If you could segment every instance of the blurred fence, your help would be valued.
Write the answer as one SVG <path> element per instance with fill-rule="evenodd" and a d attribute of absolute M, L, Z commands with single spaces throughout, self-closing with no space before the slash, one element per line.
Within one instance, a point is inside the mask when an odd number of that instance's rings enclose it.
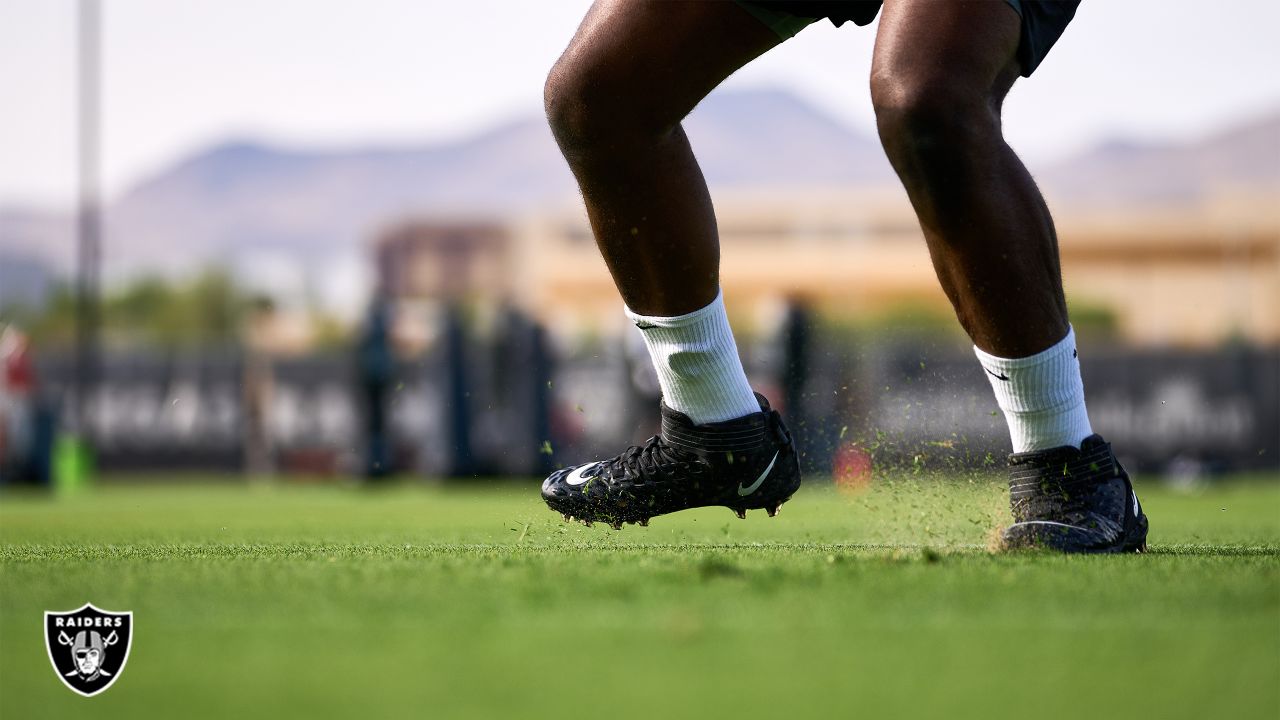
<path fill-rule="evenodd" d="M 1080 357 L 1092 427 L 1115 445 L 1119 456 L 1133 468 L 1154 471 L 1217 471 L 1280 468 L 1280 350 L 1236 348 L 1217 351 L 1122 350 L 1098 351 Z M 915 452 L 952 443 L 954 456 L 966 462 L 976 462 L 990 452 L 1000 459 L 1008 449 L 1007 431 L 980 367 L 969 353 L 947 353 L 932 357 L 909 348 L 895 348 L 874 357 L 862 369 L 861 381 L 869 392 L 861 399 L 864 432 L 877 430 Z"/>
<path fill-rule="evenodd" d="M 615 342 L 553 358 L 540 329 L 533 325 L 501 341 L 457 337 L 417 359 L 393 361 L 378 382 L 370 382 L 357 355 L 270 361 L 243 355 L 107 356 L 101 386 L 89 403 L 99 466 L 107 470 L 171 469 L 175 470 L 377 474 L 407 472 L 436 477 L 537 476 L 557 465 L 604 457 L 657 431 L 656 385 L 642 353 Z M 827 474 L 841 448 L 855 443 L 882 461 L 970 467 L 1001 460 L 1008 447 L 1007 434 L 979 365 L 968 352 L 916 344 L 837 343 L 817 338 L 800 352 L 783 342 L 743 347 L 752 382 L 785 409 L 809 470 Z M 1274 469 L 1280 467 L 1280 350 L 1241 347 L 1218 351 L 1111 351 L 1082 357 L 1093 427 L 1115 443 L 1123 461 L 1147 471 Z M 41 358 L 42 397 L 56 408 L 72 380 L 71 357 Z"/>

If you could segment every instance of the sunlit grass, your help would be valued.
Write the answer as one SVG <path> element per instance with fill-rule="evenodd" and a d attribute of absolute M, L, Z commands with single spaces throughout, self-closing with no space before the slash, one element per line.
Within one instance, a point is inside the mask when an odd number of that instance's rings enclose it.
<path fill-rule="evenodd" d="M 886 476 L 866 491 L 849 495 L 812 483 L 772 521 L 759 512 L 740 522 L 726 509 L 697 510 L 619 531 L 565 524 L 541 505 L 533 483 L 444 489 L 407 485 L 374 491 L 343 486 L 124 485 L 66 499 L 0 495 L 0 717 L 345 717 L 750 716 L 1015 716 L 1035 707 L 1036 716 L 1275 717 L 1280 691 L 1280 483 L 1269 477 L 1181 495 L 1151 484 L 1138 488 L 1152 521 L 1150 554 L 1124 557 L 1001 556 L 987 551 L 989 535 L 1006 513 L 1002 487 L 984 476 L 943 479 Z M 75 608 L 87 601 L 111 610 L 134 610 L 137 634 L 127 671 L 105 695 L 87 701 L 68 692 L 52 674 L 40 636 L 43 611 Z"/>

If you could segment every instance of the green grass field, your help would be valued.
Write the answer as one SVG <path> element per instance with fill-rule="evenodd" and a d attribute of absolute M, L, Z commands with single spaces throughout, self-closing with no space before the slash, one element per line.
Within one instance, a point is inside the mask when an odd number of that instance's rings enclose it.
<path fill-rule="evenodd" d="M 920 480 L 903 477 L 850 497 L 821 484 L 809 485 L 775 520 L 754 512 L 745 523 L 723 509 L 695 511 L 621 531 L 564 524 L 540 505 L 534 485 L 452 489 L 404 487 L 375 491 L 333 486 L 119 485 L 70 499 L 0 495 L 0 718 L 475 717 L 479 718 L 606 717 L 1102 717 L 1271 718 L 1280 716 L 1280 480 L 1274 477 L 1240 480 L 1195 494 L 1177 494 L 1152 483 L 1138 486 L 1153 524 L 1149 554 L 1123 557 L 1000 556 L 985 549 L 992 530 L 1006 514 L 1002 486 L 987 479 Z M 92 700 L 73 695 L 55 678 L 43 647 L 42 612 L 75 608 L 87 601 L 111 610 L 134 610 L 136 632 L 128 666 L 115 686 Z"/>

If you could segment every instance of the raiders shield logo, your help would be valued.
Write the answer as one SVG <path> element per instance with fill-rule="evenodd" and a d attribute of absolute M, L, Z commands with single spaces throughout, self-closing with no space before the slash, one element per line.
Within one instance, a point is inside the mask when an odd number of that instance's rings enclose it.
<path fill-rule="evenodd" d="M 89 697 L 99 694 L 111 686 L 123 671 L 131 648 L 132 612 L 114 612 L 102 610 L 88 603 L 78 609 L 64 612 L 45 612 L 45 634 L 47 650 L 55 672 L 67 687 L 78 694 Z"/>

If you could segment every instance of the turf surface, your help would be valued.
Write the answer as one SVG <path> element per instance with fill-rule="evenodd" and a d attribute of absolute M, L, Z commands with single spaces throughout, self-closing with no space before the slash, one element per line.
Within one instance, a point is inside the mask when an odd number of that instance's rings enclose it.
<path fill-rule="evenodd" d="M 533 486 L 369 491 L 345 487 L 124 486 L 59 500 L 10 493 L 0 497 L 0 718 L 409 717 L 773 717 L 1183 717 L 1276 718 L 1280 713 L 1280 486 L 1275 477 L 1239 481 L 1190 495 L 1139 485 L 1152 524 L 1151 553 L 1124 557 L 999 556 L 986 551 L 987 538 L 1005 513 L 1002 487 L 985 479 L 923 480 L 901 477 L 854 496 L 809 486 L 772 521 L 761 511 L 740 522 L 727 509 L 695 511 L 620 532 L 565 524 L 541 507 Z M 128 666 L 115 686 L 92 700 L 74 696 L 54 676 L 42 644 L 42 612 L 77 608 L 86 601 L 111 610 L 134 610 L 136 631 Z"/>

